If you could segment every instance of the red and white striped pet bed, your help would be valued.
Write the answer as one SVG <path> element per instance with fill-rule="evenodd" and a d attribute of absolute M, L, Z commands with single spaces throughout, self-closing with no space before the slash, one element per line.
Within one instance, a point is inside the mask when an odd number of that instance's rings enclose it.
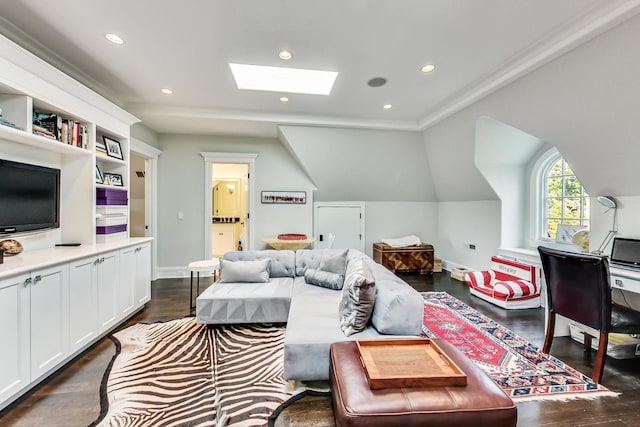
<path fill-rule="evenodd" d="M 496 256 L 492 256 L 491 270 L 471 272 L 467 273 L 465 280 L 470 287 L 470 293 L 505 309 L 514 309 L 535 308 L 540 306 L 540 291 L 537 267 Z"/>

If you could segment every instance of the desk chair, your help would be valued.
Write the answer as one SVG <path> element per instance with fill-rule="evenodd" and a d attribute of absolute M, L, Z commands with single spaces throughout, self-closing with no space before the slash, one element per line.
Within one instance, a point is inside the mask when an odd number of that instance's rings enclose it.
<path fill-rule="evenodd" d="M 542 353 L 548 354 L 551 348 L 555 325 L 555 315 L 558 314 L 591 328 L 599 337 L 599 342 L 592 381 L 599 383 L 603 374 L 609 333 L 640 333 L 640 313 L 625 306 L 617 305 L 612 302 L 608 262 L 606 257 L 561 251 L 539 246 L 538 251 L 540 255 L 546 281 L 548 321 Z M 591 332 L 584 332 L 584 350 L 590 352 L 592 337 Z"/>

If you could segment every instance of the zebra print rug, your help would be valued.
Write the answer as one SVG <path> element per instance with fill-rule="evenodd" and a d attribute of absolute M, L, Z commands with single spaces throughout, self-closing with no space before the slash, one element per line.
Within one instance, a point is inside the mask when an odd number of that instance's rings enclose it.
<path fill-rule="evenodd" d="M 91 425 L 100 427 L 141 426 L 231 426 L 237 427 L 266 425 L 269 416 L 289 395 L 285 390 L 282 362 L 284 327 L 264 325 L 233 325 L 210 328 L 196 324 L 195 319 L 191 317 L 161 323 L 133 325 L 113 335 L 117 350 L 103 380 L 101 401 L 101 416 Z"/>

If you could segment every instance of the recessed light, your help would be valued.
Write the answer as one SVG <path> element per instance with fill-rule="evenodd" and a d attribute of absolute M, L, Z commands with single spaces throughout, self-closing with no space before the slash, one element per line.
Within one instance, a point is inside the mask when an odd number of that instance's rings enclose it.
<path fill-rule="evenodd" d="M 173 90 L 172 90 L 168 88 L 162 88 L 161 91 L 163 93 L 169 95 L 173 94 Z"/>
<path fill-rule="evenodd" d="M 283 60 L 288 60 L 292 59 L 293 55 L 290 51 L 287 50 L 283 50 L 279 52 L 279 58 Z"/>
<path fill-rule="evenodd" d="M 107 33 L 106 35 L 105 33 L 105 38 L 111 42 L 115 44 L 121 45 L 124 44 L 124 40 L 119 36 L 113 33 Z"/>
<path fill-rule="evenodd" d="M 392 104 L 388 103 L 384 105 L 383 108 L 386 109 L 390 109 L 394 106 Z"/>
<path fill-rule="evenodd" d="M 280 67 L 276 67 L 229 63 L 230 67 L 238 89 L 268 91 L 284 93 L 297 93 L 319 95 L 329 95 L 331 91 L 338 73 L 334 72 Z"/>
<path fill-rule="evenodd" d="M 421 71 L 424 73 L 428 73 L 434 70 L 435 70 L 436 66 L 433 64 L 426 64 L 422 66 Z"/>
<path fill-rule="evenodd" d="M 285 103 L 289 101 L 289 98 L 285 96 L 283 96 L 279 98 L 280 101 Z"/>

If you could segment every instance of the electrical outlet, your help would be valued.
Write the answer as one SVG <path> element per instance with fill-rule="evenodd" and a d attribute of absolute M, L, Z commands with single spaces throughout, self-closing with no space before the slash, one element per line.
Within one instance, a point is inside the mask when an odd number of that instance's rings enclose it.
<path fill-rule="evenodd" d="M 474 244 L 469 244 L 468 247 L 469 250 L 476 250 L 476 245 Z"/>
<path fill-rule="evenodd" d="M 464 244 L 463 242 L 463 249 L 469 251 L 475 251 L 476 249 L 476 245 L 472 243 L 465 242 Z"/>

